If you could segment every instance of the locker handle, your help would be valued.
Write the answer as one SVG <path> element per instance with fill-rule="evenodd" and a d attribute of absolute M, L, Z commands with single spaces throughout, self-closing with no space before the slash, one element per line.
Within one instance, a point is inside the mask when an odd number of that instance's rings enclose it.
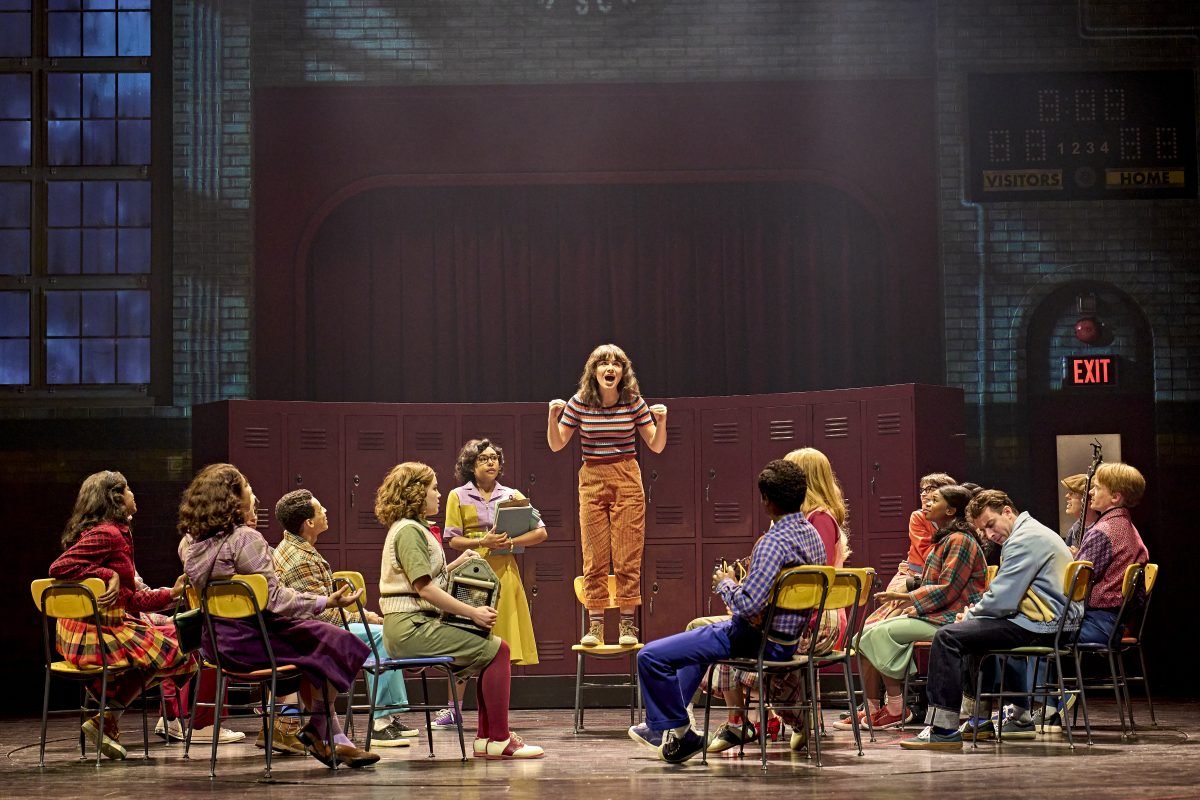
<path fill-rule="evenodd" d="M 652 595 L 649 600 L 649 612 L 652 617 L 654 613 L 654 596 Z"/>
<path fill-rule="evenodd" d="M 705 489 L 705 501 L 706 503 L 710 501 L 710 484 L 706 484 Z"/>
<path fill-rule="evenodd" d="M 647 505 L 653 505 L 653 484 L 649 484 L 647 487 L 646 497 L 646 501 Z"/>

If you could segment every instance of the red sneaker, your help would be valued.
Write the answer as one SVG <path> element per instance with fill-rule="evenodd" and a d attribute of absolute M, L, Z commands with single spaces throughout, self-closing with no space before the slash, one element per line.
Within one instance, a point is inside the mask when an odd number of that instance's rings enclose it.
<path fill-rule="evenodd" d="M 871 724 L 874 729 L 899 728 L 912 721 L 913 717 L 911 710 L 905 707 L 900 714 L 893 715 L 888 710 L 886 706 L 881 706 L 871 720 Z"/>

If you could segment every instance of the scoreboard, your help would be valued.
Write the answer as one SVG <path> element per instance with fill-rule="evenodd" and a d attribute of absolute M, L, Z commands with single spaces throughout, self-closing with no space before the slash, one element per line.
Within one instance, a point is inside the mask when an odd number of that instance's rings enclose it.
<path fill-rule="evenodd" d="M 968 199 L 977 202 L 1024 200 L 1087 200 L 1117 198 L 1197 198 L 1196 125 L 1194 74 L 1188 70 L 1063 73 L 973 73 L 968 75 Z"/>

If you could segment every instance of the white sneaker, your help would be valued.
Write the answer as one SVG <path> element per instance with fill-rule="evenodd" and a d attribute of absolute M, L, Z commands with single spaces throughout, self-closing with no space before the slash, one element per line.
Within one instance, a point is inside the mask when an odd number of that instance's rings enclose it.
<path fill-rule="evenodd" d="M 218 744 L 227 744 L 239 742 L 245 739 L 245 733 L 243 732 L 228 729 L 221 727 L 218 736 Z M 211 743 L 213 740 L 214 730 L 214 726 L 193 729 L 191 742 L 195 743 Z"/>
<path fill-rule="evenodd" d="M 154 733 L 165 740 L 184 741 L 185 735 L 180 719 L 165 720 L 162 716 L 157 721 L 154 728 Z"/>

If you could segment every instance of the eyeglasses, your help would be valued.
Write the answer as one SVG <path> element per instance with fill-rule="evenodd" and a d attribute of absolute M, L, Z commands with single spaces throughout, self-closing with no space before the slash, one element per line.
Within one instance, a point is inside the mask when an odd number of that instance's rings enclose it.
<path fill-rule="evenodd" d="M 476 459 L 476 464 L 481 464 L 494 463 L 499 464 L 500 460 L 499 456 L 494 454 L 487 455 L 479 455 Z"/>

